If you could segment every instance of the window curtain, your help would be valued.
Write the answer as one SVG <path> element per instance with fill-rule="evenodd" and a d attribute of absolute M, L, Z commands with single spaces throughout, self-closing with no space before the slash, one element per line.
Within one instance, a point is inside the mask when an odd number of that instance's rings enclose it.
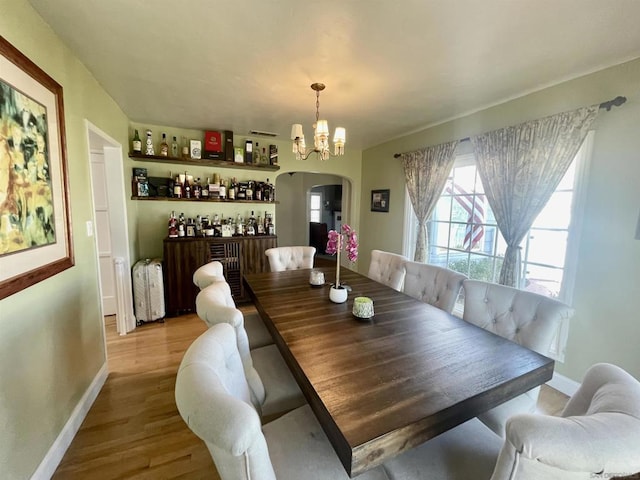
<path fill-rule="evenodd" d="M 521 260 L 521 250 L 519 246 L 534 221 L 549 200 L 574 158 L 598 113 L 599 105 L 594 105 L 494 131 L 470 138 L 478 161 L 477 167 L 489 204 L 494 212 L 498 227 L 508 245 L 499 278 L 499 284 L 519 287 Z"/>
<path fill-rule="evenodd" d="M 455 151 L 458 140 L 429 147 L 416 151 L 404 153 L 400 155 L 404 168 L 406 184 L 411 202 L 419 224 L 414 260 L 418 262 L 425 262 L 427 249 L 426 223 L 442 192 L 453 165 L 455 157 Z"/>

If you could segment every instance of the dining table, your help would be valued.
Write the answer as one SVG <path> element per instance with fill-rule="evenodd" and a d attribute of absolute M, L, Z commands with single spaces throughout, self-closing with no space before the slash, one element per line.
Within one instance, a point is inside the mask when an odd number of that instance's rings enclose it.
<path fill-rule="evenodd" d="M 349 287 L 348 300 L 343 303 L 333 303 L 329 298 L 329 284 L 311 285 L 309 281 L 311 269 L 243 275 L 245 286 L 274 340 L 349 476 L 353 477 L 551 379 L 554 366 L 553 360 L 353 271 L 343 267 L 339 270 L 341 283 Z M 356 318 L 352 312 L 354 298 L 364 296 L 373 300 L 374 314 L 370 319 Z M 323 273 L 328 281 L 335 275 L 335 267 L 315 268 Z"/>

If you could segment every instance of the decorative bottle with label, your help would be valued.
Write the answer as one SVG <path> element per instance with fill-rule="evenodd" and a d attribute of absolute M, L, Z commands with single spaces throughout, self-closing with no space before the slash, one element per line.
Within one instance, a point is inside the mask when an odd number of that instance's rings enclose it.
<path fill-rule="evenodd" d="M 149 128 L 146 132 L 146 145 L 145 154 L 148 155 L 155 155 L 154 147 L 153 145 L 152 132 Z"/>
<path fill-rule="evenodd" d="M 190 158 L 190 149 L 189 142 L 187 138 L 183 136 L 182 139 L 182 157 L 186 159 Z"/>
<path fill-rule="evenodd" d="M 201 193 L 201 197 L 204 199 L 208 199 L 209 197 L 209 190 L 210 178 L 208 177 L 207 176 L 206 181 L 202 186 Z"/>
<path fill-rule="evenodd" d="M 245 147 L 244 151 L 245 155 L 245 163 L 250 164 L 252 163 L 253 159 L 253 143 L 251 140 L 247 139 L 246 141 L 245 139 Z"/>
<path fill-rule="evenodd" d="M 172 210 L 168 224 L 168 237 L 171 238 L 177 238 L 178 236 L 178 225 L 174 210 L 173 212 Z"/>
<path fill-rule="evenodd" d="M 132 147 L 133 153 L 135 153 L 140 154 L 142 150 L 142 143 L 137 129 L 136 128 L 134 135 L 132 143 Z"/>
<path fill-rule="evenodd" d="M 183 185 L 181 181 L 180 176 L 181 175 L 177 175 L 175 179 L 174 186 L 174 198 L 184 198 Z"/>
<path fill-rule="evenodd" d="M 186 225 L 185 220 L 184 213 L 181 212 L 179 217 L 178 224 L 178 236 L 181 237 L 185 237 L 186 235 Z"/>
<path fill-rule="evenodd" d="M 178 157 L 178 147 L 176 135 L 172 137 L 171 151 L 171 155 L 174 157 Z"/>
<path fill-rule="evenodd" d="M 187 172 L 185 172 L 184 189 L 184 198 L 191 198 L 192 194 L 191 185 L 188 177 Z"/>
<path fill-rule="evenodd" d="M 166 140 L 166 133 L 162 133 L 162 140 L 160 144 L 160 155 L 163 156 L 168 156 L 169 150 L 169 146 Z"/>

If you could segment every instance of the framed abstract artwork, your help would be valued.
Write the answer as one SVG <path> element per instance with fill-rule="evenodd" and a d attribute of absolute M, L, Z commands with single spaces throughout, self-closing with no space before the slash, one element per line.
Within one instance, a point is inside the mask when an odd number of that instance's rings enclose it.
<path fill-rule="evenodd" d="M 4 298 L 74 266 L 68 187 L 63 98 L 63 89 L 60 85 L 0 35 L 0 299 Z"/>
<path fill-rule="evenodd" d="M 384 190 L 371 190 L 371 211 L 378 212 L 389 212 L 389 205 L 390 189 Z"/>

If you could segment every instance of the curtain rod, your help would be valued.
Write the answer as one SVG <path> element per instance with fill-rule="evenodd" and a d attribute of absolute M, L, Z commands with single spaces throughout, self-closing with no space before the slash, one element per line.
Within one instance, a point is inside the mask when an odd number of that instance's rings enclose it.
<path fill-rule="evenodd" d="M 614 98 L 614 99 L 600 103 L 599 108 L 601 109 L 605 109 L 609 112 L 613 106 L 620 106 L 624 104 L 627 100 L 627 98 L 623 96 L 618 96 Z M 470 137 L 466 137 L 459 140 L 461 142 L 470 141 Z M 403 154 L 399 153 L 394 154 L 394 158 L 398 158 Z"/>

